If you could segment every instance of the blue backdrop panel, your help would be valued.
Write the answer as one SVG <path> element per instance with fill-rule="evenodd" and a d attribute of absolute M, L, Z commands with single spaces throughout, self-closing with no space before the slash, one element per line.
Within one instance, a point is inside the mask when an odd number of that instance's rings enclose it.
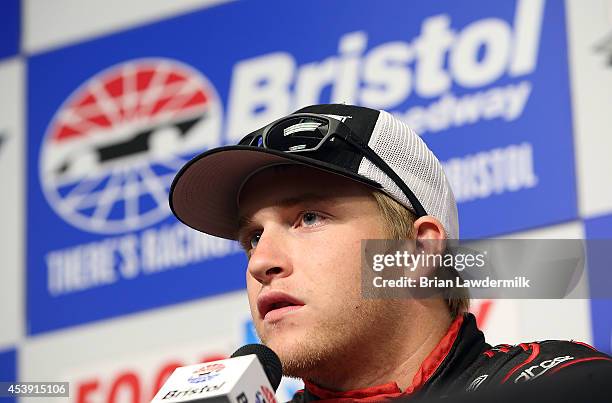
<path fill-rule="evenodd" d="M 472 0 L 468 5 L 446 0 L 434 4 L 394 1 L 375 6 L 369 1 L 327 2 L 320 0 L 305 5 L 279 1 L 230 3 L 28 58 L 28 254 L 27 305 L 29 333 L 37 333 L 243 288 L 245 261 L 235 246 L 187 232 L 169 215 L 166 198 L 172 176 L 185 160 L 201 150 L 234 141 L 243 134 L 306 103 L 347 101 L 389 110 L 416 128 L 444 163 L 459 200 L 461 236 L 466 238 L 506 233 L 576 218 L 575 183 L 567 63 L 565 14 L 562 2 Z"/>
<path fill-rule="evenodd" d="M 13 382 L 17 381 L 17 355 L 16 350 L 11 349 L 9 350 L 0 351 L 0 381 L 7 382 Z M 0 402 L 6 403 L 10 403 L 17 402 L 15 398 L 4 397 L 0 397 Z"/>
<path fill-rule="evenodd" d="M 2 9 L 0 13 L 0 27 L 2 27 L 2 35 L 0 35 L 0 59 L 1 59 L 13 56 L 19 53 L 20 47 L 21 16 L 20 9 L 20 0 L 4 0 L 2 4 Z"/>
<path fill-rule="evenodd" d="M 589 265 L 588 270 L 591 293 L 594 297 L 590 300 L 591 306 L 593 342 L 595 347 L 600 350 L 612 354 L 612 299 L 603 297 L 609 296 L 610 289 L 603 290 L 599 288 L 604 284 L 610 284 L 612 279 L 612 273 L 609 262 L 609 247 L 612 237 L 612 215 L 605 215 L 585 220 L 585 230 L 587 238 L 592 241 L 586 244 L 590 247 L 587 249 Z"/>

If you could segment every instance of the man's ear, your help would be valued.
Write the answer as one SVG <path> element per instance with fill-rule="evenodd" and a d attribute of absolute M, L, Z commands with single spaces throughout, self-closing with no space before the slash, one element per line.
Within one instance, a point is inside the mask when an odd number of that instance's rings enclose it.
<path fill-rule="evenodd" d="M 444 252 L 446 245 L 446 233 L 442 224 L 434 216 L 424 216 L 417 219 L 414 223 L 414 230 L 417 243 L 417 248 L 423 250 L 428 254 L 438 254 Z"/>

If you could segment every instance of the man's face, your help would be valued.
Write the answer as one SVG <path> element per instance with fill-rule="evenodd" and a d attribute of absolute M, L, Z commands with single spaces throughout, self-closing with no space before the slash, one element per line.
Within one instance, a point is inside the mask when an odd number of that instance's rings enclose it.
<path fill-rule="evenodd" d="M 360 273 L 361 257 L 361 240 L 386 238 L 377 204 L 366 186 L 344 178 L 307 167 L 284 166 L 266 169 L 251 178 L 241 192 L 239 206 L 241 221 L 240 240 L 248 253 L 247 287 L 252 316 L 258 333 L 264 343 L 276 351 L 283 363 L 286 374 L 303 377 L 316 373 L 317 366 L 327 364 L 359 351 L 358 349 L 371 344 L 381 326 L 388 326 L 394 316 L 383 301 L 366 300 L 361 297 Z"/>

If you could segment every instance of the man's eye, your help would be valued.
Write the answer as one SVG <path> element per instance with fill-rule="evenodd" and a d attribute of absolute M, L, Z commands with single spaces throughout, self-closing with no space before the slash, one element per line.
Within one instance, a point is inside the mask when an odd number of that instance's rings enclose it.
<path fill-rule="evenodd" d="M 257 233 L 253 235 L 252 235 L 249 240 L 249 245 L 252 249 L 256 247 L 261 237 L 261 233 Z"/>
<path fill-rule="evenodd" d="M 305 212 L 302 216 L 302 221 L 305 226 L 313 226 L 317 224 L 322 218 L 318 213 L 312 212 Z"/>

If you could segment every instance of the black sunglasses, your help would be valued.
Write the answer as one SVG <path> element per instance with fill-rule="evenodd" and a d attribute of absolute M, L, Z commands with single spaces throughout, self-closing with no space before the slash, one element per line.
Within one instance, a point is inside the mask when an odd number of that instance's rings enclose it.
<path fill-rule="evenodd" d="M 364 156 L 391 178 L 407 197 L 414 209 L 417 217 L 426 216 L 427 213 L 417 198 L 404 182 L 383 159 L 357 136 L 353 134 L 349 127 L 339 120 L 325 115 L 306 113 L 299 113 L 282 118 L 248 135 L 240 141 L 239 145 L 245 145 L 275 150 L 290 153 L 303 153 L 316 151 L 325 146 L 333 144 L 336 138 L 356 149 L 360 155 Z"/>

